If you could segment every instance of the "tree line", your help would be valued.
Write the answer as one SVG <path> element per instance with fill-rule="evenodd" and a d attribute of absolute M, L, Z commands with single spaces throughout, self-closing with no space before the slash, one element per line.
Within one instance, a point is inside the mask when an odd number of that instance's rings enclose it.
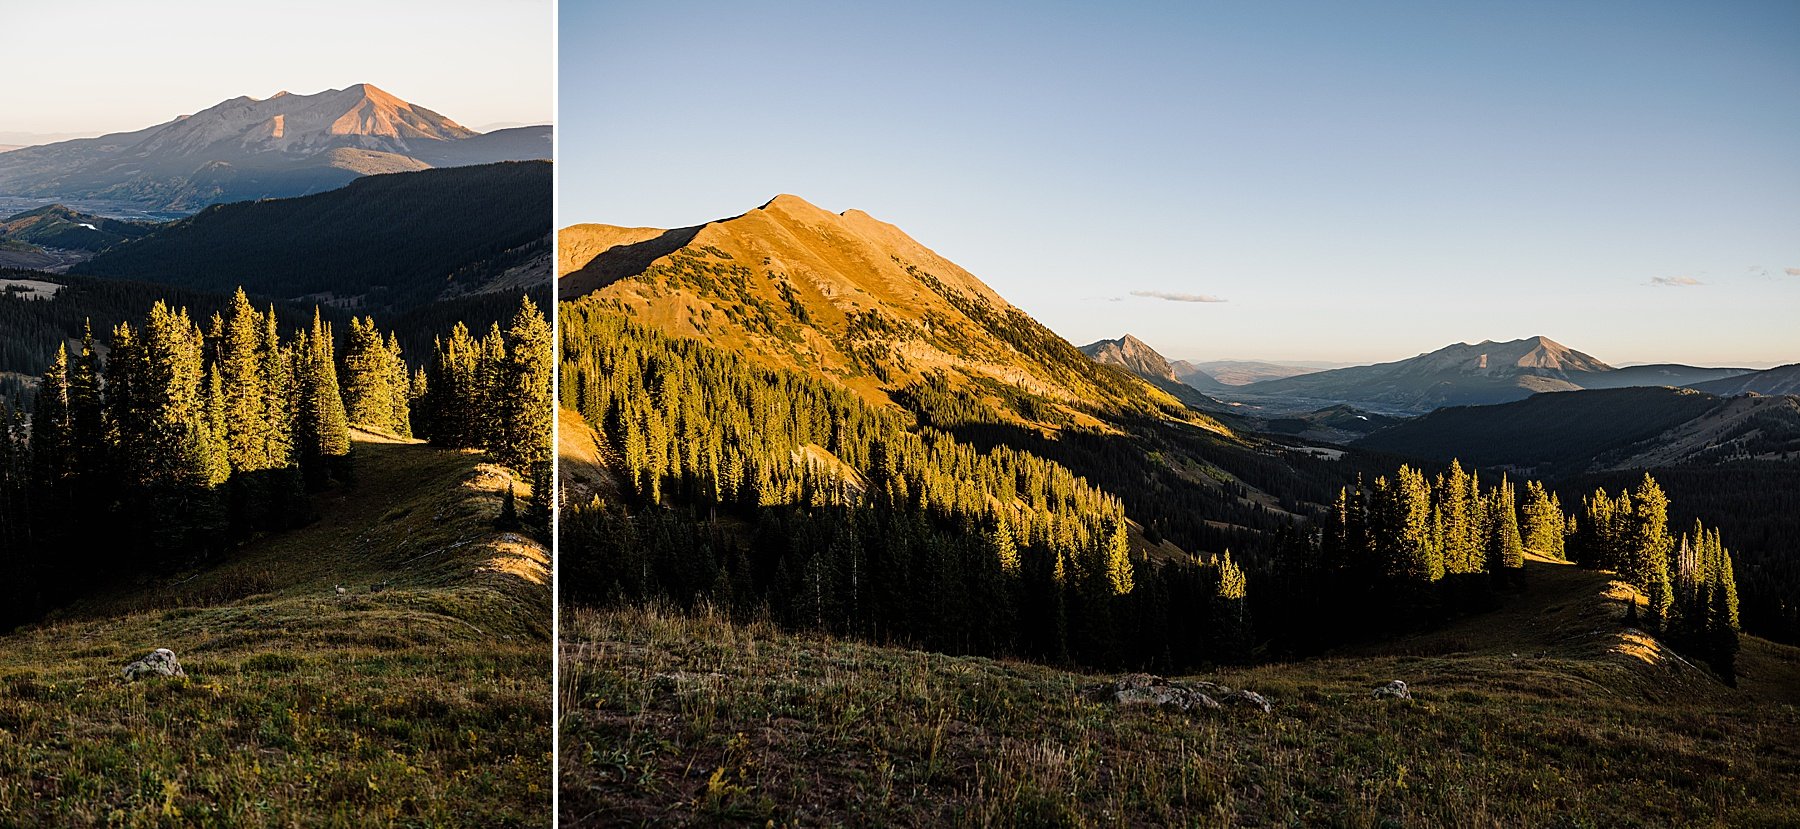
<path fill-rule="evenodd" d="M 0 531 L 12 575 L 6 622 L 24 620 L 78 591 L 97 573 L 119 577 L 201 560 L 256 532 L 284 530 L 310 520 L 307 493 L 352 481 L 351 424 L 406 437 L 416 433 L 442 446 L 486 448 L 501 462 L 537 474 L 550 458 L 550 332 L 543 316 L 527 298 L 509 329 L 490 331 L 488 350 L 467 369 L 483 378 L 480 384 L 463 383 L 462 363 L 445 357 L 468 337 L 463 327 L 441 340 L 430 365 L 411 372 L 392 333 L 384 335 L 369 317 L 351 321 L 340 361 L 337 331 L 315 311 L 311 323 L 282 334 L 275 309 L 258 310 L 240 288 L 226 308 L 201 325 L 183 309 L 158 300 L 139 324 L 120 322 L 103 348 L 89 329 L 76 355 L 60 345 L 40 381 L 29 416 L 17 401 L 0 408 Z M 478 439 L 456 429 L 476 418 L 485 429 Z M 428 394 L 434 378 L 443 388 Z"/>
<path fill-rule="evenodd" d="M 1690 531 L 1673 535 L 1668 520 L 1669 500 L 1652 476 L 1645 474 L 1636 488 L 1611 496 L 1602 488 L 1585 499 L 1578 514 L 1564 513 L 1559 497 L 1536 481 L 1526 481 L 1522 504 L 1514 484 L 1505 477 L 1485 488 L 1477 474 L 1455 462 L 1435 477 L 1403 464 L 1394 475 L 1343 488 L 1317 530 L 1291 550 L 1291 588 L 1316 608 L 1307 619 L 1363 620 L 1338 627 L 1341 635 L 1380 633 L 1439 623 L 1451 615 L 1488 606 L 1505 590 L 1516 588 L 1525 552 L 1615 572 L 1648 597 L 1641 615 L 1635 602 L 1627 607 L 1627 622 L 1656 632 L 1675 647 L 1706 660 L 1726 681 L 1734 681 L 1739 623 L 1737 589 L 1731 557 L 1718 532 L 1696 521 Z"/>

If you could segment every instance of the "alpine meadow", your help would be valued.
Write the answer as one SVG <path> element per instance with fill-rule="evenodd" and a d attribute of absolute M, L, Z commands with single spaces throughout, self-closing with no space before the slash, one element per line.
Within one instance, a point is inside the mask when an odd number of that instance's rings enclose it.
<path fill-rule="evenodd" d="M 22 88 L 0 110 L 65 133 L 96 123 L 110 128 L 0 152 L 0 392 L 0 788 L 0 826 L 539 827 L 552 820 L 554 333 L 549 311 L 553 221 L 550 125 L 476 130 L 369 83 L 213 98 L 223 64 L 231 82 L 300 85 L 370 68 L 412 86 L 458 21 L 455 4 L 434 4 L 411 44 L 373 43 L 378 27 L 324 39 L 310 22 L 275 22 L 257 8 L 176 4 L 177 8 L 108 8 L 79 24 L 96 51 L 64 69 L 66 84 L 116 83 L 123 59 L 143 84 L 86 99 L 42 100 Z M 481 25 L 488 48 L 549 20 L 552 4 L 524 3 Z M 263 30 L 256 48 L 288 53 L 278 81 L 249 66 L 228 30 Z M 67 11 L 39 8 L 17 20 L 32 41 L 66 39 Z M 507 105 L 525 117 L 549 117 L 550 92 L 530 93 L 527 73 Z M 151 37 L 178 15 L 200 70 Z M 437 90 L 444 103 L 493 122 L 479 97 Z"/>
<path fill-rule="evenodd" d="M 559 824 L 566 826 L 1773 826 L 1800 823 L 1800 398 L 1791 393 L 1800 344 L 1786 318 L 1800 297 L 1791 227 L 1800 203 L 1767 187 L 1800 174 L 1776 135 L 1800 121 L 1791 95 L 1800 65 L 1769 33 L 1800 27 L 1792 9 L 1760 4 L 1731 10 L 1347 9 L 1319 3 L 1277 11 L 1120 6 L 1023 13 L 928 3 L 901 10 L 778 4 L 753 10 L 624 4 L 561 11 L 558 293 Z M 1730 140 L 1690 124 L 1724 115 L 1769 119 Z"/>

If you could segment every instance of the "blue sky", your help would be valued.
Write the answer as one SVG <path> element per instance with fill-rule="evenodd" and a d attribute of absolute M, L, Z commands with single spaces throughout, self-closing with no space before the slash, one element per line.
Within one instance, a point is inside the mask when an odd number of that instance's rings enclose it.
<path fill-rule="evenodd" d="M 282 90 L 305 94 L 367 82 L 474 129 L 497 123 L 549 123 L 554 111 L 553 0 L 309 0 L 299 3 L 244 2 L 240 0 L 71 0 L 67 2 L 8 2 L 0 16 L 6 35 L 4 63 L 13 79 L 0 87 L 0 134 L 94 134 L 140 129 L 244 94 L 262 99 Z"/>
<path fill-rule="evenodd" d="M 560 21 L 560 220 L 674 227 L 737 214 L 788 191 L 833 211 L 863 208 L 959 263 L 1075 343 L 1132 332 L 1174 358 L 1396 360 L 1455 341 L 1546 335 L 1610 362 L 1781 363 L 1800 358 L 1800 4 L 1516 3 L 1451 8 L 1448 4 L 928 3 L 897 4 L 670 2 L 563 3 Z"/>

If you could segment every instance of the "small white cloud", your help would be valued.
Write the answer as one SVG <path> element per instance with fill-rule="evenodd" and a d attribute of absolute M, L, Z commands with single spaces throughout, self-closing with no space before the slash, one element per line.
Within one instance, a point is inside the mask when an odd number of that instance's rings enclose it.
<path fill-rule="evenodd" d="M 1134 296 L 1157 299 L 1168 301 L 1196 303 L 1221 303 L 1229 301 L 1213 295 L 1138 290 L 1130 292 Z"/>
<path fill-rule="evenodd" d="M 1648 284 L 1654 287 L 1687 287 L 1705 285 L 1699 280 L 1685 276 L 1676 276 L 1672 277 L 1652 277 Z"/>

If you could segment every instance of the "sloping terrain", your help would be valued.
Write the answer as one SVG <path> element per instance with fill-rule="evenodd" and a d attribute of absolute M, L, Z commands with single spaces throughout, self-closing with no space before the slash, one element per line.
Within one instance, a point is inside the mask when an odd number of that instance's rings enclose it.
<path fill-rule="evenodd" d="M 529 487 L 474 455 L 355 432 L 356 485 L 317 496 L 317 523 L 253 541 L 223 564 L 138 584 L 115 585 L 35 626 L 0 637 L 0 820 L 13 825 L 270 826 L 542 826 L 549 810 L 550 591 L 548 553 L 541 543 L 491 528 L 508 483 L 523 493 Z M 122 682 L 121 667 L 157 648 L 173 649 L 188 677 Z"/>
<path fill-rule="evenodd" d="M 1623 367 L 1612 371 L 1589 374 L 1581 377 L 1579 382 L 1584 389 L 1597 389 L 1658 386 L 1692 388 L 1706 391 L 1705 384 L 1752 373 L 1751 369 L 1699 367 L 1675 364 L 1653 364 Z"/>
<path fill-rule="evenodd" d="M 1622 622 L 1624 591 L 1605 574 L 1532 560 L 1526 589 L 1499 610 L 1426 634 L 1301 662 L 1224 670 L 1203 678 L 1268 696 L 1271 714 L 1240 707 L 1192 713 L 1099 701 L 1081 691 L 1101 678 L 1031 664 L 944 655 L 780 632 L 765 624 L 735 624 L 707 613 L 677 615 L 655 610 L 576 611 L 563 616 L 563 825 L 812 824 L 1027 826 L 1126 825 L 1785 825 L 1800 820 L 1800 719 L 1793 708 L 1800 683 L 1800 651 L 1746 636 L 1739 662 L 1740 688 L 1729 689 Z M 1371 690 L 1396 678 L 1411 685 L 1411 701 L 1373 699 Z"/>
<path fill-rule="evenodd" d="M 1782 460 L 1800 456 L 1800 397 L 1749 397 L 1726 399 L 1688 389 L 1628 388 L 1540 394 L 1522 401 L 1497 405 L 1444 408 L 1361 439 L 1357 447 L 1437 460 L 1457 458 L 1480 467 L 1505 467 L 1543 478 L 1583 472 L 1743 460 Z"/>
<path fill-rule="evenodd" d="M 82 213 L 61 205 L 50 205 L 10 216 L 0 223 L 0 239 L 16 241 L 35 246 L 76 250 L 97 251 L 147 235 L 156 229 L 156 224 L 122 221 Z"/>
<path fill-rule="evenodd" d="M 1766 395 L 1800 395 L 1800 362 L 1701 384 L 1695 387 L 1714 395 L 1729 396 L 1751 393 Z"/>
<path fill-rule="evenodd" d="M 567 301 L 589 295 L 669 333 L 739 350 L 773 367 L 823 373 L 880 402 L 887 392 L 942 373 L 958 387 L 986 388 L 995 409 L 1004 411 L 1004 388 L 1042 399 L 1076 421 L 1093 423 L 1089 410 L 1104 408 L 1146 413 L 1184 409 L 1171 395 L 1128 374 L 1098 366 L 970 274 L 891 226 L 855 209 L 836 215 L 789 194 L 742 215 L 696 227 L 669 231 L 589 225 L 569 229 L 560 267 L 560 296 Z M 1224 431 L 1202 416 L 1193 421 Z"/>
<path fill-rule="evenodd" d="M 227 294 L 252 273 L 259 293 L 281 299 L 306 300 L 364 313 L 398 311 L 487 288 L 513 268 L 547 257 L 551 217 L 551 164 L 529 161 L 365 177 L 337 190 L 305 197 L 218 205 L 136 241 L 115 247 L 75 269 L 77 273 L 140 280 Z"/>
<path fill-rule="evenodd" d="M 241 96 L 165 123 L 130 132 L 29 147 L 0 155 L 0 193 L 66 199 L 109 199 L 151 208 L 193 211 L 215 203 L 303 195 L 337 188 L 362 175 L 550 157 L 546 126 L 478 134 L 437 113 L 401 99 L 366 83 L 309 95 L 279 93 L 265 100 Z"/>

